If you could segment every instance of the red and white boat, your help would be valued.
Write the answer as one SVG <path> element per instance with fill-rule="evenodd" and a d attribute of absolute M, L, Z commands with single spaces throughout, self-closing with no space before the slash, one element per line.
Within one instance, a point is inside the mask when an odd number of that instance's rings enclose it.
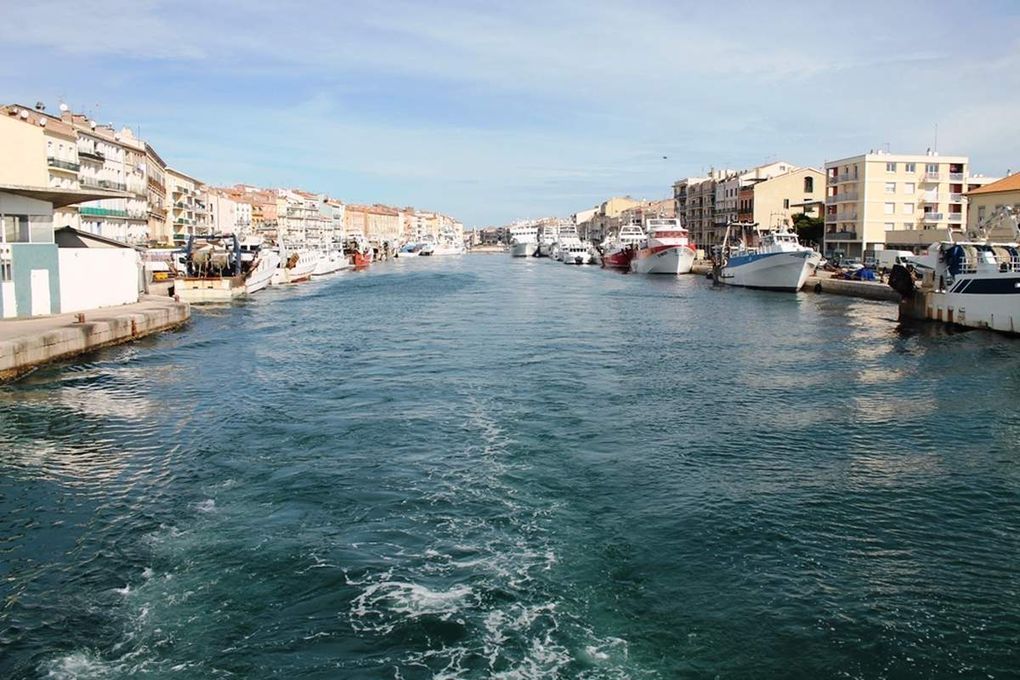
<path fill-rule="evenodd" d="M 344 253 L 349 259 L 350 264 L 355 268 L 362 268 L 366 267 L 372 263 L 374 259 L 374 251 L 370 245 L 361 234 L 354 234 L 349 236 L 345 244 Z"/>
<path fill-rule="evenodd" d="M 689 232 L 680 225 L 679 219 L 671 218 L 651 218 L 646 221 L 647 235 L 634 254 L 630 264 L 631 271 L 643 274 L 666 274 L 675 275 L 689 273 L 692 268 L 695 256 L 695 247 L 689 242 Z"/>
<path fill-rule="evenodd" d="M 638 224 L 628 224 L 622 226 L 614 236 L 604 242 L 602 249 L 602 263 L 604 267 L 627 269 L 631 267 L 632 260 L 640 244 L 645 238 L 645 233 Z"/>

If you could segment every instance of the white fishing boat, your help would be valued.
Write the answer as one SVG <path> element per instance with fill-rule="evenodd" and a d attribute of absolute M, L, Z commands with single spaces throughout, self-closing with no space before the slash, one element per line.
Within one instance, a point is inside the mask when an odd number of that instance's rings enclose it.
<path fill-rule="evenodd" d="M 267 287 L 271 284 L 273 276 L 280 263 L 279 254 L 274 250 L 266 246 L 261 238 L 252 238 L 241 242 L 241 253 L 242 263 L 252 263 L 247 266 L 249 272 L 246 278 L 245 284 L 246 294 L 251 295 Z"/>
<path fill-rule="evenodd" d="M 673 218 L 649 218 L 646 222 L 646 238 L 641 241 L 630 262 L 630 271 L 643 274 L 663 274 L 676 275 L 690 273 L 696 256 L 694 248 L 690 243 L 688 231 L 681 226 L 679 219 Z"/>
<path fill-rule="evenodd" d="M 901 294 L 900 317 L 933 320 L 967 327 L 988 329 L 1013 334 L 1020 334 L 1020 243 L 1020 214 L 1005 206 L 996 211 L 981 227 L 982 231 L 989 225 L 999 225 L 1013 229 L 1014 239 L 1008 242 L 992 242 L 987 239 L 937 242 L 931 245 L 925 254 L 908 258 L 908 266 L 894 264 L 888 283 Z M 907 266 L 921 276 L 918 282 Z"/>
<path fill-rule="evenodd" d="M 723 249 L 723 258 L 716 268 L 715 277 L 718 282 L 727 285 L 781 291 L 799 291 L 809 275 L 810 259 L 815 250 L 800 245 L 796 234 L 785 230 L 761 230 L 755 225 L 736 224 L 727 228 Z M 738 225 L 742 231 L 749 226 L 757 235 L 761 245 L 752 248 L 743 239 L 735 246 L 727 248 L 731 229 Z"/>
<path fill-rule="evenodd" d="M 512 257 L 531 257 L 535 255 L 538 248 L 537 230 L 537 225 L 533 223 L 524 223 L 510 226 L 510 253 Z"/>
<path fill-rule="evenodd" d="M 351 266 L 348 258 L 343 255 L 340 251 L 333 249 L 319 252 L 315 268 L 312 272 L 312 277 L 319 277 L 331 274 Z"/>
<path fill-rule="evenodd" d="M 539 228 L 537 237 L 538 243 L 536 256 L 541 257 L 551 257 L 558 238 L 559 230 L 559 224 L 550 222 L 542 224 Z"/>
<path fill-rule="evenodd" d="M 280 257 L 280 264 L 273 276 L 272 285 L 292 284 L 309 281 L 318 264 L 320 258 L 318 251 L 306 248 L 287 248 L 282 242 L 278 249 L 278 253 Z"/>

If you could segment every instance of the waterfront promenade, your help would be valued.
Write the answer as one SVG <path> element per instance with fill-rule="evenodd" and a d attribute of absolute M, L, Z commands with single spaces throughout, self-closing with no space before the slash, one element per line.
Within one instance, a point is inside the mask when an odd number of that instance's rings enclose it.
<path fill-rule="evenodd" d="M 83 312 L 24 319 L 7 320 L 0 322 L 0 382 L 16 378 L 41 365 L 69 358 L 105 347 L 134 340 L 159 332 L 176 328 L 186 323 L 191 315 L 190 305 L 165 297 L 145 296 L 138 303 Z"/>

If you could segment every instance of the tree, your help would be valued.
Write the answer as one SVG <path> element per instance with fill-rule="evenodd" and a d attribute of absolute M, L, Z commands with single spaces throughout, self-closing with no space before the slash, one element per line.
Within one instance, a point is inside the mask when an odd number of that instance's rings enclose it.
<path fill-rule="evenodd" d="M 824 220 L 820 218 L 815 217 L 802 213 L 797 213 L 792 216 L 793 229 L 796 232 L 802 243 L 821 243 L 824 230 Z"/>

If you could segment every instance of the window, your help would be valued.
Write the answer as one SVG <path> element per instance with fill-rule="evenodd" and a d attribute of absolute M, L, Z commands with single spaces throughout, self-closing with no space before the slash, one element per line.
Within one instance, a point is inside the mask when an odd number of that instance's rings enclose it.
<path fill-rule="evenodd" d="M 884 224 L 885 231 L 886 230 L 894 230 L 895 228 L 895 223 L 891 222 L 888 222 Z"/>
<path fill-rule="evenodd" d="M 909 173 L 915 173 L 916 171 L 916 164 L 914 163 L 905 163 L 905 171 Z"/>
<path fill-rule="evenodd" d="M 0 262 L 0 282 L 9 282 L 13 280 L 12 271 L 12 265 L 11 261 L 5 260 Z"/>
<path fill-rule="evenodd" d="M 814 192 L 814 188 L 813 181 L 814 183 L 814 178 L 810 176 L 804 178 L 804 193 L 809 193 L 809 194 Z"/>
<path fill-rule="evenodd" d="M 902 209 L 903 214 L 907 214 L 912 215 L 915 211 L 915 203 L 904 203 Z"/>
<path fill-rule="evenodd" d="M 896 182 L 886 182 L 884 186 L 885 193 L 896 193 Z"/>
<path fill-rule="evenodd" d="M 2 215 L 2 222 L 3 228 L 2 232 L 3 242 L 8 243 L 53 243 L 53 225 L 52 216 L 44 215 Z"/>
<path fill-rule="evenodd" d="M 986 206 L 980 206 L 978 209 L 978 217 L 979 221 L 985 219 L 986 211 Z"/>
<path fill-rule="evenodd" d="M 784 199 L 783 204 L 784 209 L 789 209 L 790 205 L 790 200 L 788 199 Z"/>
<path fill-rule="evenodd" d="M 904 229 L 913 229 L 914 225 L 912 222 L 904 222 L 903 225 Z"/>
<path fill-rule="evenodd" d="M 884 204 L 884 214 L 891 215 L 895 213 L 895 203 L 888 202 Z"/>
<path fill-rule="evenodd" d="M 926 165 L 926 172 L 932 174 L 937 174 L 939 171 L 939 165 L 936 163 L 930 163 Z"/>
<path fill-rule="evenodd" d="M 896 172 L 897 166 L 898 165 L 894 162 L 887 162 L 886 167 L 886 171 L 889 172 Z"/>
<path fill-rule="evenodd" d="M 916 184 L 912 182 L 907 182 L 903 184 L 903 192 L 906 194 L 913 194 L 916 188 Z"/>

